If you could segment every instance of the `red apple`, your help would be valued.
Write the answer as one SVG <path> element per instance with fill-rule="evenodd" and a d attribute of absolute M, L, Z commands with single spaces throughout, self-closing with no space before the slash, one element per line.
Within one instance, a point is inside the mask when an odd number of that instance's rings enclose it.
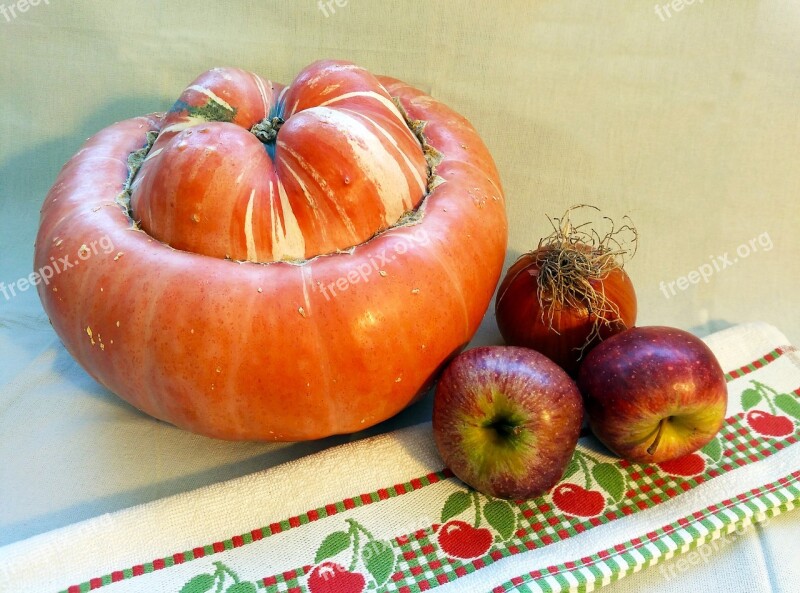
<path fill-rule="evenodd" d="M 601 513 L 605 507 L 605 499 L 601 492 L 591 490 L 587 490 L 579 485 L 568 483 L 558 484 L 553 493 L 553 503 L 563 512 L 574 516 L 587 517 L 594 517 Z"/>
<path fill-rule="evenodd" d="M 505 346 L 489 346 L 471 349 L 460 354 L 447 366 L 438 383 L 434 397 L 433 430 L 436 445 L 442 458 L 457 477 L 483 494 L 508 499 L 528 499 L 542 494 L 554 486 L 562 476 L 576 446 L 583 414 L 581 398 L 575 384 L 561 368 L 542 354 L 526 348 Z"/>
<path fill-rule="evenodd" d="M 592 431 L 613 452 L 630 461 L 642 463 L 658 463 L 682 457 L 702 447 L 710 441 L 723 425 L 727 406 L 727 389 L 723 371 L 711 350 L 697 337 L 683 330 L 667 327 L 641 327 L 627 330 L 604 341 L 589 353 L 579 372 L 579 386 L 584 397 Z"/>
<path fill-rule="evenodd" d="M 440 547 L 450 558 L 469 559 L 481 557 L 487 553 L 494 539 L 491 531 L 484 528 L 476 528 L 463 521 L 455 520 L 447 523 L 441 527 L 438 533 L 438 542 Z"/>
<path fill-rule="evenodd" d="M 366 583 L 364 576 L 359 573 L 354 573 L 349 571 L 337 563 L 326 561 L 317 566 L 312 570 L 307 582 L 308 588 L 311 593 L 360 593 L 364 590 Z"/>

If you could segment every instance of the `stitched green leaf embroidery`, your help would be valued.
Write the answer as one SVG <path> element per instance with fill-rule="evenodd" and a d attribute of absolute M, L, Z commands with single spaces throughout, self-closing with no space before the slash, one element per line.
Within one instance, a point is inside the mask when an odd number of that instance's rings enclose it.
<path fill-rule="evenodd" d="M 573 456 L 567 466 L 563 475 L 561 479 L 565 480 L 575 474 L 580 469 L 580 465 L 578 461 L 574 455 Z"/>
<path fill-rule="evenodd" d="M 317 551 L 315 558 L 315 563 L 319 563 L 326 559 L 330 558 L 350 547 L 350 535 L 344 531 L 337 531 L 326 536 Z"/>
<path fill-rule="evenodd" d="M 800 421 L 800 402 L 798 402 L 797 398 L 787 393 L 783 393 L 776 396 L 774 400 L 775 405 L 782 411 Z"/>
<path fill-rule="evenodd" d="M 483 513 L 486 520 L 492 528 L 496 530 L 500 536 L 502 540 L 507 540 L 513 535 L 516 525 L 516 516 L 512 507 L 508 502 L 501 500 L 492 500 L 483 506 Z"/>
<path fill-rule="evenodd" d="M 611 497 L 614 502 L 618 502 L 621 500 L 625 490 L 625 480 L 621 473 L 614 464 L 608 463 L 600 463 L 593 466 L 591 470 L 592 475 L 597 482 Z"/>
<path fill-rule="evenodd" d="M 443 510 L 442 509 L 441 521 L 443 523 L 456 516 L 471 506 L 471 497 L 466 491 L 459 491 L 450 495 L 446 501 Z"/>
<path fill-rule="evenodd" d="M 391 575 L 394 569 L 395 561 L 395 556 L 391 546 L 388 542 L 380 540 L 374 540 L 365 545 L 361 552 L 365 567 L 379 586 L 385 583 Z"/>
<path fill-rule="evenodd" d="M 741 395 L 741 402 L 743 410 L 746 411 L 756 406 L 760 402 L 762 398 L 762 394 L 757 390 L 753 388 L 748 388 L 743 391 Z"/>
<path fill-rule="evenodd" d="M 215 583 L 215 579 L 214 575 L 204 573 L 194 577 L 181 588 L 180 593 L 206 593 L 214 587 Z"/>

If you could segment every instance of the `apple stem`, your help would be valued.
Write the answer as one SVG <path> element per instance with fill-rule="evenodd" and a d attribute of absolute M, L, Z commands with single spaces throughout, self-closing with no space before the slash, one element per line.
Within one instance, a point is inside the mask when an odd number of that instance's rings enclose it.
<path fill-rule="evenodd" d="M 659 423 L 656 435 L 654 440 L 648 448 L 647 453 L 651 456 L 655 454 L 661 439 L 663 428 L 666 422 L 667 422 L 667 418 L 662 418 Z"/>
<path fill-rule="evenodd" d="M 472 495 L 475 508 L 475 521 L 474 526 L 476 529 L 480 527 L 480 502 L 477 490 L 472 490 Z"/>

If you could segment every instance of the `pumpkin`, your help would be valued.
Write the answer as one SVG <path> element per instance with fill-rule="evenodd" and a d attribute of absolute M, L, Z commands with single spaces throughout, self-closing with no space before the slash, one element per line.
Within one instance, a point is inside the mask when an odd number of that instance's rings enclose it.
<path fill-rule="evenodd" d="M 342 61 L 320 61 L 307 67 L 286 87 L 240 69 L 218 68 L 204 73 L 186 88 L 169 112 L 136 117 L 112 125 L 89 139 L 60 172 L 43 205 L 35 251 L 39 295 L 52 325 L 69 352 L 100 384 L 149 415 L 194 432 L 221 439 L 302 440 L 358 431 L 393 416 L 425 393 L 445 363 L 471 340 L 487 308 L 502 269 L 507 239 L 507 224 L 499 175 L 487 149 L 470 123 L 445 105 L 409 85 Z"/>

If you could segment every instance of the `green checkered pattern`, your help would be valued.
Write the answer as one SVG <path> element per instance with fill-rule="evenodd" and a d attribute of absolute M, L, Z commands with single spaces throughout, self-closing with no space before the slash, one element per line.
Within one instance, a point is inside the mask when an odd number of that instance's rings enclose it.
<path fill-rule="evenodd" d="M 269 593 L 299 593 L 308 590 L 304 587 L 305 575 L 311 571 L 312 566 L 305 566 L 300 568 L 262 579 L 257 584 L 265 589 Z"/>
<path fill-rule="evenodd" d="M 733 469 L 763 460 L 798 441 L 800 433 L 796 422 L 793 435 L 778 438 L 761 436 L 750 430 L 743 412 L 729 418 L 717 436 L 722 452 L 720 459 L 712 459 L 705 453 L 705 472 L 691 477 L 671 476 L 654 465 L 634 464 L 609 458 L 579 444 L 583 457 L 593 463 L 613 463 L 625 476 L 626 490 L 617 503 L 606 497 L 606 507 L 600 515 L 591 518 L 575 517 L 564 513 L 556 507 L 550 494 L 514 505 L 516 520 L 514 533 L 505 541 L 496 541 L 482 558 L 464 561 L 447 557 L 438 544 L 438 524 L 407 535 L 400 535 L 391 540 L 396 561 L 389 580 L 379 587 L 368 581 L 368 590 L 395 593 L 419 593 L 456 580 L 505 558 L 552 544 L 622 517 L 648 509 Z M 494 589 L 493 593 L 538 591 L 589 590 L 678 553 L 689 551 L 743 524 L 790 509 L 800 497 L 800 471 L 776 483 L 730 501 L 723 501 L 653 533 L 585 558 L 518 577 Z M 360 508 L 425 488 L 439 502 L 427 501 L 428 508 L 443 508 L 448 497 L 464 487 L 445 469 L 404 483 L 327 505 L 233 538 L 121 570 L 70 587 L 61 593 L 81 593 L 200 558 L 224 554 L 235 549 L 327 517 L 352 513 Z M 314 566 L 306 565 L 258 579 L 258 589 L 273 593 L 303 593 L 308 591 L 307 578 Z M 785 352 L 777 350 L 748 367 L 729 373 L 728 380 L 734 380 L 768 364 Z"/>
<path fill-rule="evenodd" d="M 735 421 L 729 424 L 730 429 L 720 433 L 723 440 L 723 459 L 720 463 L 720 468 L 723 472 L 744 465 L 762 460 L 796 442 L 800 439 L 800 429 L 796 429 L 794 434 L 787 437 L 780 438 L 766 437 L 758 435 L 751 431 L 744 421 L 744 413 L 735 416 Z"/>
<path fill-rule="evenodd" d="M 616 505 L 609 500 L 602 515 L 586 519 L 565 515 L 553 504 L 550 495 L 517 504 L 517 530 L 508 541 L 495 543 L 483 558 L 463 561 L 446 557 L 439 548 L 436 535 L 437 526 L 395 539 L 397 561 L 394 574 L 387 583 L 377 590 L 389 593 L 418 593 L 455 580 L 508 556 L 543 547 L 619 518 L 651 508 L 729 470 L 762 460 L 790 444 L 797 442 L 800 430 L 793 435 L 779 439 L 755 435 L 744 422 L 744 413 L 730 418 L 717 437 L 722 443 L 722 458 L 718 463 L 706 458 L 706 472 L 692 477 L 670 476 L 656 466 L 618 462 L 617 467 L 625 474 L 628 490 Z M 570 567 L 553 567 L 557 572 L 530 578 L 531 584 L 511 584 L 501 591 L 554 591 L 614 580 L 637 568 L 680 551 L 693 549 L 714 533 L 721 533 L 730 525 L 735 526 L 751 514 L 786 508 L 795 497 L 775 492 L 775 504 L 764 506 L 758 502 L 745 502 L 742 509 L 737 506 L 721 510 L 719 517 L 710 515 L 677 531 L 671 525 L 663 529 L 654 540 L 622 552 L 615 551 L 607 560 L 597 555 L 583 559 L 582 563 L 570 563 Z M 302 591 L 307 590 L 296 578 L 267 590 L 271 593 L 295 592 L 290 587 L 300 586 Z M 442 503 L 454 491 L 463 487 L 458 480 L 450 478 L 450 487 L 441 492 Z M 581 450 L 587 457 L 598 458 L 597 454 L 581 446 Z M 795 486 L 790 486 L 785 492 L 799 494 Z M 598 462 L 608 462 L 603 456 Z"/>
<path fill-rule="evenodd" d="M 494 588 L 492 593 L 554 593 L 568 590 L 593 591 L 597 586 L 606 585 L 640 569 L 655 565 L 676 555 L 688 553 L 725 535 L 754 523 L 760 522 L 794 508 L 795 502 L 800 496 L 800 474 L 758 489 L 745 496 L 729 501 L 727 505 L 714 505 L 653 532 L 642 538 L 638 538 L 573 562 L 551 567 L 543 571 L 535 571 L 512 579 Z"/>
<path fill-rule="evenodd" d="M 385 591 L 390 592 L 400 591 L 417 593 L 438 586 L 441 582 L 448 582 L 458 576 L 455 571 L 461 566 L 460 562 L 453 563 L 448 559 L 442 557 L 437 543 L 435 529 L 433 527 L 413 533 L 407 538 L 399 538 L 398 561 L 394 575 L 385 586 Z M 462 574 L 466 574 L 462 569 L 458 569 Z"/>

